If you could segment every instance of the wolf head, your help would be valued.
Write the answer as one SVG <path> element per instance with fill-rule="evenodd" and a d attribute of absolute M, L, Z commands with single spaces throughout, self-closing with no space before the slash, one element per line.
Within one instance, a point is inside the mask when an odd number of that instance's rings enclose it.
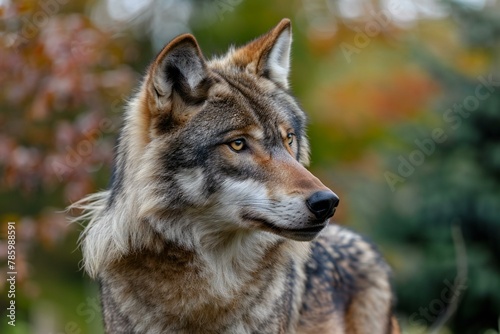
<path fill-rule="evenodd" d="M 230 49 L 226 55 L 206 62 L 194 37 L 189 34 L 179 36 L 166 45 L 151 65 L 139 91 L 129 104 L 116 155 L 116 165 L 111 189 L 93 197 L 95 202 L 88 216 L 92 219 L 83 236 L 84 255 L 88 271 L 94 275 L 105 259 L 135 248 L 161 247 L 165 240 L 186 247 L 213 247 L 237 236 L 257 236 L 262 240 L 276 241 L 283 238 L 304 241 L 312 240 L 327 224 L 338 203 L 338 198 L 304 167 L 309 163 L 309 146 L 305 132 L 306 116 L 288 90 L 291 38 L 290 20 L 284 19 L 274 29 L 244 46 Z"/>

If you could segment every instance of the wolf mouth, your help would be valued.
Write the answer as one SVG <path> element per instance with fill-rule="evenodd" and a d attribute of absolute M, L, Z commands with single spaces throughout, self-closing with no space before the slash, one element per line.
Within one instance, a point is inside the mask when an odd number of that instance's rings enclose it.
<path fill-rule="evenodd" d="M 302 228 L 287 228 L 279 227 L 274 224 L 268 220 L 264 218 L 253 215 L 249 213 L 245 213 L 240 216 L 244 220 L 256 222 L 271 230 L 271 232 L 282 235 L 289 235 L 306 239 L 310 239 L 317 235 L 320 231 L 324 229 L 328 223 L 328 220 L 322 221 L 315 221 L 315 225 Z"/>

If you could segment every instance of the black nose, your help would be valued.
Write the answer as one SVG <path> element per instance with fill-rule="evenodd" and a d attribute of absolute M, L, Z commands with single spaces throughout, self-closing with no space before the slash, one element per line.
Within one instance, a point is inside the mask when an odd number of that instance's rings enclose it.
<path fill-rule="evenodd" d="M 311 212 L 315 215 L 317 219 L 321 220 L 325 220 L 333 216 L 338 205 L 339 199 L 337 195 L 330 191 L 319 191 L 312 194 L 306 201 L 307 206 Z"/>

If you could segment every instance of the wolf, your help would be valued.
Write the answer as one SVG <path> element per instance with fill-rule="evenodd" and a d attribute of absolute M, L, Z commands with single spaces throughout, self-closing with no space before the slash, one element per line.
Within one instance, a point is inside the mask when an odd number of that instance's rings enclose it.
<path fill-rule="evenodd" d="M 390 282 L 390 269 L 372 243 L 347 229 L 329 223 L 340 199 L 305 168 L 309 163 L 309 146 L 305 131 L 306 115 L 290 92 L 288 81 L 292 35 L 290 21 L 284 18 L 274 29 L 243 46 L 230 48 L 225 55 L 206 61 L 195 38 L 190 34 L 178 36 L 165 46 L 151 64 L 137 92 L 128 104 L 116 151 L 114 171 L 110 189 L 91 195 L 71 206 L 82 211 L 76 220 L 89 221 L 80 238 L 85 271 L 99 282 L 106 333 L 180 333 L 184 334 L 259 333 L 315 334 L 322 333 L 400 333 L 392 311 L 394 300 Z"/>

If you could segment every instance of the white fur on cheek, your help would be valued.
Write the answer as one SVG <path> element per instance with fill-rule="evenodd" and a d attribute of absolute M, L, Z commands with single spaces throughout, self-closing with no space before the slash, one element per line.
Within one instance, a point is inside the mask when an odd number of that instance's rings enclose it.
<path fill-rule="evenodd" d="M 227 218 L 234 221 L 239 221 L 240 213 L 242 207 L 250 208 L 257 210 L 264 207 L 268 204 L 269 200 L 266 187 L 261 183 L 251 180 L 240 181 L 238 180 L 227 180 L 222 184 L 222 188 L 220 192 L 221 195 L 217 198 L 218 203 L 230 203 L 230 205 L 225 205 L 223 214 L 227 215 Z"/>
<path fill-rule="evenodd" d="M 187 200 L 195 203 L 199 203 L 202 199 L 203 195 L 203 188 L 205 184 L 205 180 L 204 175 L 202 170 L 198 168 L 199 169 L 191 169 L 183 171 L 178 173 L 176 177 L 177 183 L 181 189 L 183 195 Z"/>
<path fill-rule="evenodd" d="M 305 200 L 300 196 L 282 196 L 278 199 L 273 199 L 269 198 L 269 192 L 265 185 L 256 181 L 248 180 L 243 181 L 235 180 L 228 180 L 222 184 L 221 194 L 218 198 L 218 203 L 225 203 L 218 212 L 221 220 L 223 216 L 233 224 L 238 221 L 245 228 L 247 223 L 239 221 L 242 210 L 248 211 L 254 213 L 256 217 L 264 218 L 277 227 L 288 228 L 295 228 L 309 219 L 309 211 L 305 204 Z"/>

